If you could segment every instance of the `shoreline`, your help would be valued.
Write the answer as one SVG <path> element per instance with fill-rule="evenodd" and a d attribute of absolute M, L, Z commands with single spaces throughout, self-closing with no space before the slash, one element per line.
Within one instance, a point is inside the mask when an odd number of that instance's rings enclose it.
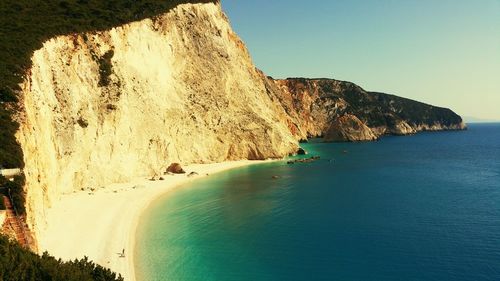
<path fill-rule="evenodd" d="M 164 181 L 153 181 L 143 178 L 139 178 L 123 184 L 113 184 L 93 192 L 81 191 L 64 195 L 45 212 L 46 216 L 47 227 L 41 230 L 39 245 L 40 252 L 47 251 L 52 255 L 63 260 L 79 259 L 87 256 L 91 261 L 110 269 L 123 277 L 125 281 L 135 281 L 136 277 L 134 260 L 135 248 L 135 238 L 141 215 L 156 199 L 168 193 L 186 183 L 218 173 L 240 167 L 270 162 L 271 160 L 242 160 L 208 164 L 198 164 L 188 165 L 184 167 L 186 174 L 164 176 Z M 191 172 L 196 172 L 200 175 L 192 177 L 186 176 Z M 125 257 L 119 257 L 123 249 L 125 249 Z"/>

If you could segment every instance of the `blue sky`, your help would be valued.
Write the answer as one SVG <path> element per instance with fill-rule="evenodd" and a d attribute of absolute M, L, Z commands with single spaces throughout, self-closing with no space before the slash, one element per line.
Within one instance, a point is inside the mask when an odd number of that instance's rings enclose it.
<path fill-rule="evenodd" d="M 230 20 L 234 29 L 244 40 L 252 55 L 255 64 L 267 74 L 276 78 L 297 77 L 324 77 L 352 81 L 368 90 L 386 92 L 453 109 L 461 115 L 500 120 L 500 0 L 374 0 L 370 1 L 352 0 L 250 0 L 222 0 L 222 5 Z"/>

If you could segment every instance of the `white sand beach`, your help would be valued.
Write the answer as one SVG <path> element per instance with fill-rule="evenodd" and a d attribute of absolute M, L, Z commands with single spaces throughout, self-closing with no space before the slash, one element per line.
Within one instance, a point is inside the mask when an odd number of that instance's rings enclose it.
<path fill-rule="evenodd" d="M 62 196 L 61 200 L 57 202 L 47 211 L 47 227 L 41 234 L 39 241 L 39 249 L 64 260 L 86 257 L 122 275 L 126 281 L 135 280 L 133 258 L 136 228 L 141 214 L 148 205 L 158 197 L 184 183 L 219 172 L 234 168 L 252 164 L 262 163 L 265 161 L 236 161 L 213 164 L 197 164 L 184 167 L 187 173 L 182 175 L 166 175 L 164 181 L 152 181 L 142 178 L 126 184 L 115 184 L 91 193 L 82 191 Z M 198 172 L 198 176 L 190 177 L 186 176 L 193 171 Z M 119 257 L 123 249 L 125 249 L 125 257 Z"/>

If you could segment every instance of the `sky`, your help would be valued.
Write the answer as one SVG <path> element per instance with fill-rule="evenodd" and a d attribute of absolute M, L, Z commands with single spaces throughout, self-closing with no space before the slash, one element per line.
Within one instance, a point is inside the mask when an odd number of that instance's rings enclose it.
<path fill-rule="evenodd" d="M 233 28 L 245 42 L 257 67 L 275 78 L 297 77 L 320 78 L 332 78 L 354 82 L 367 90 L 389 93 L 452 109 L 462 116 L 500 120 L 500 0 L 294 0 L 222 0 L 222 5 L 231 22 Z"/>

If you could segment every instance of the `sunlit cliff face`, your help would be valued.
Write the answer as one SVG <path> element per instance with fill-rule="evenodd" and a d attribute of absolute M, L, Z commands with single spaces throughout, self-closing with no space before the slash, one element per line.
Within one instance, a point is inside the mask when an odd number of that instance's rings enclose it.
<path fill-rule="evenodd" d="M 59 195 L 82 189 L 97 188 L 111 183 L 127 181 L 135 177 L 159 174 L 172 162 L 199 163 L 241 159 L 259 159 L 283 157 L 297 150 L 296 141 L 283 120 L 284 112 L 270 98 L 266 91 L 263 74 L 256 70 L 244 45 L 232 30 L 219 5 L 213 4 L 184 4 L 157 18 L 132 23 L 103 32 L 62 36 L 49 40 L 32 56 L 33 66 L 23 86 L 24 92 L 22 103 L 24 112 L 18 116 L 21 124 L 17 137 L 24 151 L 26 181 L 28 222 L 36 235 L 44 224 L 44 212 Z"/>

